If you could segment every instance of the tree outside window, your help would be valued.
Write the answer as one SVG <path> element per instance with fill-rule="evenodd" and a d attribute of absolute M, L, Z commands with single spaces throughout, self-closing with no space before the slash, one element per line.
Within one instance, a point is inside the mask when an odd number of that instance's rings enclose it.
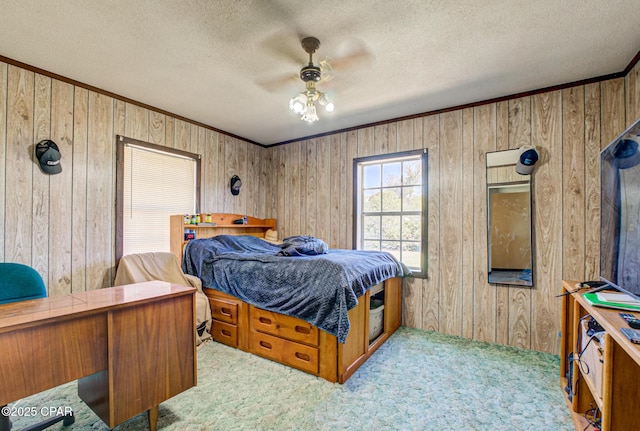
<path fill-rule="evenodd" d="M 426 273 L 426 179 L 427 151 L 419 150 L 410 152 L 363 158 L 354 160 L 354 171 L 356 178 L 357 189 L 355 206 L 356 210 L 356 248 L 363 250 L 377 250 L 391 253 L 408 266 L 417 275 Z"/>

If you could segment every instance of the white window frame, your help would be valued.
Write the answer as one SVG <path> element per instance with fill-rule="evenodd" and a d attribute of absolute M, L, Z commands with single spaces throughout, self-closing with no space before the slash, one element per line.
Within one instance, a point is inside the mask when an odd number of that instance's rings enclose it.
<path fill-rule="evenodd" d="M 419 267 L 407 264 L 415 277 L 426 277 L 427 271 L 427 206 L 428 189 L 427 178 L 428 161 L 426 148 L 425 149 L 382 155 L 364 157 L 354 159 L 353 165 L 354 173 L 354 218 L 353 241 L 354 249 L 366 250 L 365 241 L 370 240 L 384 242 L 382 225 L 377 238 L 365 238 L 365 216 L 376 217 L 393 216 L 420 216 L 421 222 L 421 229 L 420 238 L 416 240 L 403 239 L 401 223 L 400 238 L 390 239 L 389 241 L 400 243 L 400 250 L 395 255 L 400 258 L 403 253 L 403 244 L 420 243 Z M 403 199 L 400 199 L 401 211 L 386 211 L 381 207 L 379 211 L 364 212 L 363 207 L 366 191 L 380 190 L 380 195 L 389 186 L 380 185 L 365 189 L 363 175 L 364 167 L 379 165 L 382 173 L 382 166 L 393 163 L 416 160 L 421 162 L 421 184 L 406 184 L 402 175 L 400 185 L 390 186 L 396 188 L 421 186 L 422 199 L 420 210 L 403 210 Z"/>

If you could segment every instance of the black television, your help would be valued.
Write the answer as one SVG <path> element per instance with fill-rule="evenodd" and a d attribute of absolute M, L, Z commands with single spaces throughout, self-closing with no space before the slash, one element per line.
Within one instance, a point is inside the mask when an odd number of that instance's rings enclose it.
<path fill-rule="evenodd" d="M 616 290 L 630 295 L 640 301 L 640 118 L 600 152 L 600 181 L 601 185 L 600 224 L 600 278 Z"/>

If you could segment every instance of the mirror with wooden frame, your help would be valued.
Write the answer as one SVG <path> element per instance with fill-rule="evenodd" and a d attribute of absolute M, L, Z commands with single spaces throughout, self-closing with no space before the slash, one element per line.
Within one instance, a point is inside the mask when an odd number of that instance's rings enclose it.
<path fill-rule="evenodd" d="M 501 284 L 525 286 L 533 286 L 532 212 L 532 204 L 531 193 L 532 180 L 530 175 L 521 175 L 517 173 L 515 167 L 519 153 L 519 149 L 486 153 L 487 195 L 488 269 L 488 282 L 494 284 Z"/>

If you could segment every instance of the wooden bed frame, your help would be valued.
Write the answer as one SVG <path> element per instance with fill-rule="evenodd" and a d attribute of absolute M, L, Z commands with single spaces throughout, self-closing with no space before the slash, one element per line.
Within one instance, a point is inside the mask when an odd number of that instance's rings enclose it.
<path fill-rule="evenodd" d="M 401 325 L 401 296 L 402 278 L 390 278 L 380 285 L 370 289 L 360 298 L 357 306 L 349 312 L 350 330 L 345 343 L 339 343 L 336 337 L 303 320 L 261 309 L 225 293 L 209 288 L 203 289 L 210 302 L 213 320 L 211 333 L 214 340 L 295 368 L 330 381 L 344 383 Z M 276 219 L 260 219 L 249 217 L 246 225 L 233 224 L 233 220 L 244 217 L 237 214 L 211 214 L 214 225 L 185 225 L 183 215 L 171 216 L 171 251 L 182 261 L 182 251 L 185 244 L 184 235 L 186 229 L 196 230 L 196 238 L 206 238 L 221 234 L 251 235 L 263 238 L 268 229 L 276 230 Z M 383 325 L 382 332 L 374 340 L 369 341 L 371 295 L 378 291 L 384 291 Z"/>

